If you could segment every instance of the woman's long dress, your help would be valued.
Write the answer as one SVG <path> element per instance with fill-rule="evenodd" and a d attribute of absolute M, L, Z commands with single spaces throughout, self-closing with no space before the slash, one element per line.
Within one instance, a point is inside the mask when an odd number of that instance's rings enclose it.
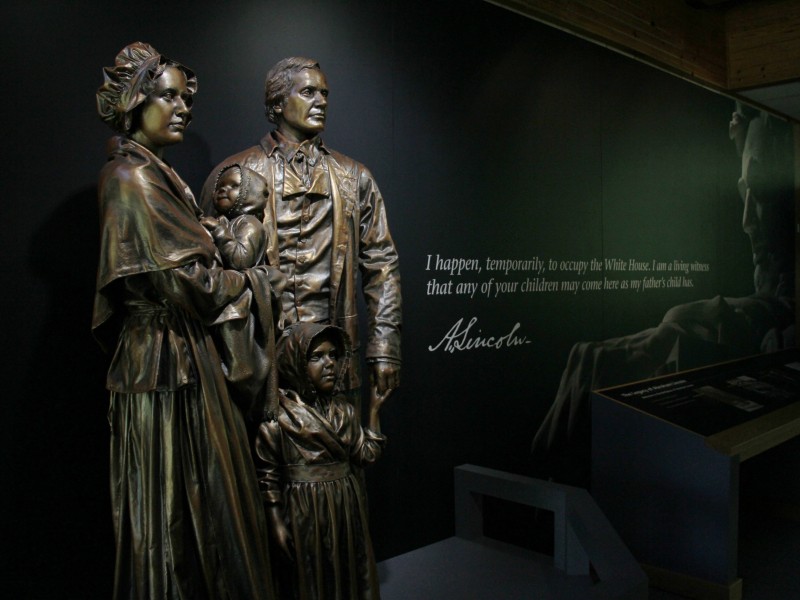
<path fill-rule="evenodd" d="M 109 420 L 111 428 L 111 492 L 116 545 L 115 599 L 274 599 L 267 545 L 266 523 L 242 415 L 229 395 L 220 360 L 209 333 L 209 325 L 246 318 L 254 290 L 248 289 L 245 274 L 221 269 L 213 242 L 199 224 L 196 204 L 187 186 L 169 166 L 145 148 L 122 136 L 111 140 L 109 161 L 101 173 L 99 186 L 101 249 L 93 327 L 99 341 L 115 349 L 106 384 L 111 393 Z"/>

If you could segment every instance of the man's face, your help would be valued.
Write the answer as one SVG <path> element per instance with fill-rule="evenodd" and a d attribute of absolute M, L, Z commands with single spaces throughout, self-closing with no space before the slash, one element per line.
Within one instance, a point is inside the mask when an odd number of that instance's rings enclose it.
<path fill-rule="evenodd" d="M 757 292 L 771 292 L 776 283 L 776 277 L 787 267 L 786 250 L 792 246 L 787 234 L 791 234 L 791 218 L 787 210 L 791 208 L 787 200 L 791 197 L 782 186 L 780 167 L 776 164 L 776 158 L 768 152 L 770 135 L 763 120 L 757 117 L 750 122 L 742 153 L 742 175 L 739 181 L 739 189 L 743 204 L 742 226 L 751 243 L 753 255 L 755 287 Z"/>
<path fill-rule="evenodd" d="M 326 79 L 323 73 L 316 69 L 304 69 L 294 74 L 292 87 L 289 94 L 275 110 L 280 115 L 277 128 L 285 136 L 294 141 L 301 142 L 312 138 L 324 130 L 326 116 L 328 89 Z"/>

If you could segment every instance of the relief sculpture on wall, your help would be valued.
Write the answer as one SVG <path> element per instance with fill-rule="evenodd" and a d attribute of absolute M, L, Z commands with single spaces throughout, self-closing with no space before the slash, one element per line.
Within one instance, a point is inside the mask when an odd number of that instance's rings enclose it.
<path fill-rule="evenodd" d="M 579 342 L 572 347 L 554 402 L 533 440 L 533 455 L 541 474 L 566 483 L 585 486 L 589 484 L 590 424 L 590 395 L 593 390 L 695 367 L 712 362 L 793 347 L 795 343 L 795 314 L 793 225 L 794 203 L 792 130 L 788 123 L 738 102 L 729 124 L 729 135 L 741 160 L 741 171 L 738 186 L 742 209 L 742 226 L 752 248 L 754 292 L 746 297 L 717 297 L 675 306 L 669 310 L 657 326 L 633 334 L 596 342 Z"/>

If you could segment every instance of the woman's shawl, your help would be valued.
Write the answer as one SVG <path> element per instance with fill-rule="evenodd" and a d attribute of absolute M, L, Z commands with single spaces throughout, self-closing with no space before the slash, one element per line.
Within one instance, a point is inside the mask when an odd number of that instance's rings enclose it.
<path fill-rule="evenodd" d="M 109 141 L 109 161 L 101 171 L 99 183 L 100 251 L 92 327 L 95 331 L 113 315 L 115 309 L 109 293 L 109 286 L 118 279 L 127 276 L 175 268 L 196 261 L 208 266 L 219 256 L 212 239 L 199 222 L 199 210 L 189 189 L 172 168 L 140 144 L 121 136 L 116 136 Z"/>

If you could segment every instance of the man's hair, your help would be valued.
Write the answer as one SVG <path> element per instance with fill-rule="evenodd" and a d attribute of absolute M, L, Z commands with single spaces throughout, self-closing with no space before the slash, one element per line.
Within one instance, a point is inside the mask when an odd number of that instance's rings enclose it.
<path fill-rule="evenodd" d="M 265 111 L 269 121 L 276 124 L 277 117 L 274 109 L 288 96 L 291 91 L 294 75 L 305 69 L 312 69 L 321 70 L 318 61 L 304 57 L 290 57 L 281 60 L 274 65 L 267 74 L 265 85 Z"/>

